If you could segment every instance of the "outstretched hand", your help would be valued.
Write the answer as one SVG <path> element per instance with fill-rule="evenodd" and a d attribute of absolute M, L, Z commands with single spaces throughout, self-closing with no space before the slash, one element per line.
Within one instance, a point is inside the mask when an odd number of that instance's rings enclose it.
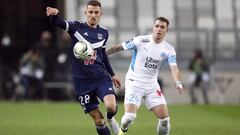
<path fill-rule="evenodd" d="M 112 80 L 114 84 L 115 87 L 119 89 L 121 88 L 121 84 L 119 79 L 114 75 L 113 77 L 112 75 Z"/>
<path fill-rule="evenodd" d="M 182 81 L 178 81 L 176 82 L 176 86 L 178 93 L 178 94 L 182 94 L 184 90 L 183 86 L 181 82 Z"/>
<path fill-rule="evenodd" d="M 46 14 L 47 16 L 56 15 L 60 12 L 59 11 L 57 8 L 47 7 L 46 10 Z"/>

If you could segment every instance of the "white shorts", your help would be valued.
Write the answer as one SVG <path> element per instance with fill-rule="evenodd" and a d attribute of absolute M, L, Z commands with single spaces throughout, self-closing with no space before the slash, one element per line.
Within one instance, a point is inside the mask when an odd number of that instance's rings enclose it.
<path fill-rule="evenodd" d="M 144 102 L 146 106 L 146 107 L 149 111 L 152 107 L 163 104 L 166 104 L 166 101 L 164 96 L 158 83 L 159 82 L 156 82 L 152 84 L 145 84 L 132 80 L 126 79 L 125 84 L 125 93 L 124 104 L 135 104 L 139 108 L 142 102 Z"/>

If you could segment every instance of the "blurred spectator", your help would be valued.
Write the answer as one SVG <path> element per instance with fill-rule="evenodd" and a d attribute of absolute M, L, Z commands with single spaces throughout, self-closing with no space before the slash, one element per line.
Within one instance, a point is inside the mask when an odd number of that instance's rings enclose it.
<path fill-rule="evenodd" d="M 57 97 L 61 99 L 73 99 L 73 89 L 72 89 L 70 81 L 71 81 L 71 55 L 72 51 L 70 43 L 71 43 L 71 39 L 69 35 L 68 34 L 64 32 L 65 33 L 62 33 L 60 41 L 58 44 L 56 66 L 57 67 L 55 70 L 55 81 L 63 83 L 63 85 L 59 85 L 57 84 L 59 88 L 58 91 L 58 93 L 55 92 L 51 94 L 52 96 Z M 62 86 L 64 87 L 59 87 Z"/>
<path fill-rule="evenodd" d="M 197 104 L 198 102 L 195 91 L 196 89 L 197 88 L 198 88 L 202 91 L 204 103 L 207 104 L 209 103 L 208 94 L 208 90 L 210 83 L 209 65 L 205 58 L 204 59 L 203 54 L 201 50 L 197 49 L 193 51 L 193 57 L 190 61 L 188 69 L 192 72 L 191 73 L 189 77 L 189 87 L 191 99 L 191 103 L 193 104 Z"/>
<path fill-rule="evenodd" d="M 71 77 L 71 73 L 70 75 L 71 69 L 71 59 L 70 59 L 72 51 L 71 48 L 70 44 L 71 40 L 69 35 L 66 33 L 62 33 L 60 41 L 58 45 L 57 56 L 57 60 L 56 67 L 57 67 L 55 71 L 55 80 L 58 81 L 70 81 Z"/>
<path fill-rule="evenodd" d="M 0 49 L 0 99 L 10 99 L 15 88 L 14 78 L 16 63 L 14 62 L 16 62 L 14 58 L 14 48 L 12 44 L 12 40 L 10 35 L 6 33 L 1 37 L 0 44 L 1 42 Z"/>
<path fill-rule="evenodd" d="M 8 67 L 10 66 L 5 65 L 0 62 L 0 77 L 1 75 L 0 80 L 0 100 L 3 99 L 11 99 L 12 95 L 14 92 L 14 90 L 16 86 L 15 80 L 13 79 L 15 79 L 16 71 L 12 70 L 13 69 Z"/>
<path fill-rule="evenodd" d="M 39 51 L 35 48 L 33 48 L 23 55 L 20 61 L 20 73 L 21 83 L 24 87 L 25 97 L 27 99 L 42 99 L 43 97 L 43 85 L 44 67 L 44 61 L 43 61 Z"/>
<path fill-rule="evenodd" d="M 39 40 L 36 44 L 36 47 L 40 53 L 43 58 L 43 60 L 45 64 L 45 69 L 44 80 L 45 82 L 54 81 L 54 76 L 56 60 L 56 54 L 57 50 L 55 45 L 53 41 L 52 33 L 50 31 L 46 31 L 46 30 L 41 33 L 40 42 Z"/>

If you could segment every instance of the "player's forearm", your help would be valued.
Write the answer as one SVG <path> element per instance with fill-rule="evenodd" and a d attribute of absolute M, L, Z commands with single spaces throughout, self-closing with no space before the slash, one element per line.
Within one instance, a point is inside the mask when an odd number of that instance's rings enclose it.
<path fill-rule="evenodd" d="M 108 57 L 105 52 L 104 50 L 103 53 L 103 61 L 105 65 L 106 69 L 111 76 L 114 76 L 115 74 L 110 64 Z"/>
<path fill-rule="evenodd" d="M 50 23 L 51 23 L 63 29 L 67 28 L 66 27 L 66 23 L 62 20 L 58 18 L 58 16 L 59 10 L 56 8 L 51 7 L 47 7 L 46 10 L 46 15 L 50 17 Z"/>
<path fill-rule="evenodd" d="M 173 77 L 175 82 L 180 81 L 181 81 L 181 78 L 179 70 L 177 71 L 174 73 L 173 72 Z"/>
<path fill-rule="evenodd" d="M 173 65 L 175 66 L 171 66 L 172 74 L 173 77 L 175 81 L 177 90 L 178 92 L 178 94 L 182 94 L 184 89 L 182 84 L 181 79 L 180 72 L 177 66 L 178 65 Z"/>
<path fill-rule="evenodd" d="M 173 78 L 175 82 L 180 81 L 181 81 L 181 77 L 180 72 L 176 64 L 175 66 L 171 66 L 171 70 Z"/>
<path fill-rule="evenodd" d="M 60 28 L 65 30 L 66 28 L 66 22 L 58 17 L 57 15 L 53 15 L 55 16 L 50 16 L 50 22 Z"/>
<path fill-rule="evenodd" d="M 107 49 L 106 53 L 108 54 L 106 55 L 110 55 L 120 51 L 124 50 L 124 49 L 121 44 L 113 46 L 111 48 Z"/>

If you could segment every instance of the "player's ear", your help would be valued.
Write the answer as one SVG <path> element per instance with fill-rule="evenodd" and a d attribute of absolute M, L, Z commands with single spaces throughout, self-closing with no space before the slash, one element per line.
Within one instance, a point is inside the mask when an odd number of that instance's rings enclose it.
<path fill-rule="evenodd" d="M 169 29 L 168 24 L 166 27 L 166 30 L 168 33 Z"/>

